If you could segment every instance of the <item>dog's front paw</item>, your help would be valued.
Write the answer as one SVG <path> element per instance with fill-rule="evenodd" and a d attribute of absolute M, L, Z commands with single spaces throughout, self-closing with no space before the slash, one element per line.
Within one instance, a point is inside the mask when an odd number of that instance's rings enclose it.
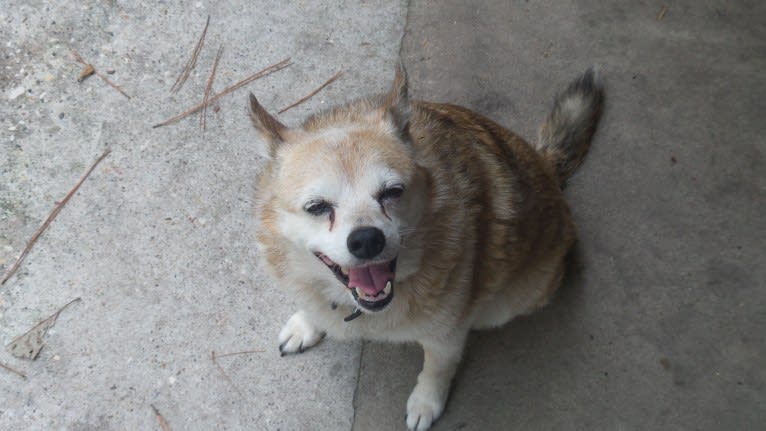
<path fill-rule="evenodd" d="M 300 353 L 318 343 L 324 337 L 324 333 L 318 330 L 307 320 L 303 311 L 298 311 L 292 315 L 280 332 L 278 338 L 279 346 L 279 350 L 282 356 L 292 353 Z"/>
<path fill-rule="evenodd" d="M 430 428 L 443 411 L 445 405 L 447 390 L 440 388 L 438 384 L 434 384 L 434 382 L 420 381 L 416 386 L 410 396 L 407 403 L 407 411 L 406 422 L 407 426 L 410 431 L 424 431 Z"/>

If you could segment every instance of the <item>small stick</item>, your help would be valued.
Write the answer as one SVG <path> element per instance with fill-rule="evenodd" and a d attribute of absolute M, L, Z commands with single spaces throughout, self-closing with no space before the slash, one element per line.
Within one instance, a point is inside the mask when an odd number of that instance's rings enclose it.
<path fill-rule="evenodd" d="M 206 129 L 206 113 L 213 84 L 215 77 L 216 71 L 223 52 L 223 45 L 221 45 L 218 50 L 214 61 L 210 75 L 208 79 L 203 99 L 203 106 L 202 113 L 200 119 L 201 127 L 203 131 Z"/>
<path fill-rule="evenodd" d="M 131 96 L 126 93 L 122 88 L 107 78 L 97 70 L 94 69 L 94 73 L 111 86 L 127 98 L 131 100 Z"/>
<path fill-rule="evenodd" d="M 667 5 L 663 5 L 661 9 L 658 13 L 656 19 L 658 20 L 656 21 L 661 21 L 664 17 L 668 10 L 668 6 Z"/>
<path fill-rule="evenodd" d="M 167 421 L 166 420 L 156 407 L 152 404 L 149 405 L 152 409 L 159 423 L 162 430 L 165 431 L 171 431 L 171 429 Z"/>
<path fill-rule="evenodd" d="M 264 69 L 226 88 L 222 91 L 209 99 L 208 105 L 213 103 L 224 96 L 258 79 L 285 68 L 291 65 L 289 57 Z M 152 128 L 162 127 L 176 122 L 184 118 L 201 110 L 205 105 L 203 102 L 178 115 L 162 122 L 152 126 Z"/>
<path fill-rule="evenodd" d="M 22 379 L 27 380 L 27 376 L 23 373 L 19 371 L 14 369 L 7 365 L 1 362 L 0 363 L 0 367 L 17 375 L 21 377 Z"/>
<path fill-rule="evenodd" d="M 28 242 L 25 248 L 15 262 L 7 272 L 0 283 L 2 286 L 15 273 L 19 266 L 43 232 L 44 232 L 70 199 L 77 191 L 82 184 L 104 158 L 110 154 L 111 150 L 107 149 L 92 165 L 89 169 L 61 201 L 57 203 L 51 212 L 48 217 Z"/>
<path fill-rule="evenodd" d="M 342 75 L 343 71 L 339 71 L 324 83 L 320 86 L 307 95 L 290 105 L 278 111 L 278 114 L 281 114 L 286 111 L 290 109 L 303 103 L 315 95 L 327 86 L 336 80 Z"/>
<path fill-rule="evenodd" d="M 91 64 L 86 62 L 75 49 L 71 49 L 71 51 L 77 61 L 85 66 L 86 70 L 95 74 L 123 95 L 129 99 L 131 98 L 122 88 L 113 82 L 109 80 L 106 76 L 102 74 Z M 90 74 L 87 75 L 81 74 L 78 80 L 80 82 Z"/>
<path fill-rule="evenodd" d="M 203 31 L 192 53 L 191 57 L 184 66 L 180 74 L 171 88 L 171 92 L 178 92 L 190 75 L 191 72 L 196 65 L 197 60 L 202 48 L 203 48 L 204 42 L 210 21 L 210 16 L 208 15 Z"/>
<path fill-rule="evenodd" d="M 220 358 L 225 357 L 238 355 L 249 354 L 260 353 L 264 353 L 264 350 L 248 350 L 246 351 L 242 351 L 238 352 L 228 353 L 216 355 L 216 358 Z"/>
<path fill-rule="evenodd" d="M 216 356 L 215 351 L 211 351 L 211 358 L 213 363 L 215 364 L 219 371 L 231 386 L 238 392 L 240 396 L 244 398 L 244 396 L 240 389 L 237 387 L 225 371 L 216 360 Z"/>
<path fill-rule="evenodd" d="M 76 298 L 70 301 L 64 305 L 59 308 L 56 312 L 49 316 L 47 318 L 40 322 L 41 323 L 47 320 L 52 319 L 56 320 L 61 313 L 72 304 L 76 302 L 81 301 L 81 297 L 76 297 Z"/>

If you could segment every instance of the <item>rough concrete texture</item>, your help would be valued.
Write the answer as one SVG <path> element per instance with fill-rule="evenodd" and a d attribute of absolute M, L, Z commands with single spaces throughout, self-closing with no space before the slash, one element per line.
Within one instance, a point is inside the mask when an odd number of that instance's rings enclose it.
<path fill-rule="evenodd" d="M 581 237 L 564 287 L 552 305 L 534 316 L 517 320 L 501 330 L 473 334 L 444 417 L 434 429 L 605 430 L 761 430 L 766 422 L 766 189 L 766 81 L 762 78 L 766 65 L 766 3 L 672 2 L 662 20 L 656 20 L 663 2 L 607 2 L 591 0 L 545 2 L 497 1 L 471 5 L 459 0 L 411 3 L 403 53 L 416 97 L 460 103 L 485 113 L 531 140 L 551 105 L 554 94 L 592 63 L 599 66 L 607 82 L 607 108 L 590 154 L 566 190 Z M 419 348 L 365 344 L 356 406 L 356 429 L 395 429 L 402 417 L 387 413 L 404 405 L 423 357 Z"/>
<path fill-rule="evenodd" d="M 0 96 L 0 193 L 0 258 L 6 270 L 51 209 L 106 147 L 113 150 L 39 241 L 17 275 L 0 288 L 0 344 L 4 345 L 75 296 L 83 300 L 64 311 L 46 338 L 46 346 L 35 362 L 14 359 L 2 348 L 0 360 L 28 374 L 26 382 L 0 368 L 0 429 L 139 430 L 160 429 L 149 404 L 156 405 L 174 430 L 247 429 L 350 429 L 353 416 L 352 400 L 357 374 L 359 344 L 326 342 L 305 356 L 279 358 L 275 335 L 294 308 L 280 286 L 270 286 L 255 263 L 252 213 L 253 179 L 260 166 L 257 139 L 245 109 L 248 90 L 257 93 L 267 107 L 280 108 L 301 97 L 343 68 L 345 76 L 314 98 L 282 116 L 289 123 L 327 103 L 385 88 L 379 71 L 391 69 L 398 56 L 406 9 L 397 2 L 288 2 L 276 1 L 184 2 L 51 2 L 4 1 L 0 10 Z M 221 100 L 219 113 L 209 110 L 207 131 L 201 132 L 197 115 L 161 129 L 150 126 L 200 102 L 216 50 L 222 44 L 224 50 L 214 87 L 218 90 L 288 56 L 295 64 Z M 169 91 L 200 35 L 208 13 L 211 17 L 206 43 L 192 76 L 177 95 Z M 68 50 L 75 48 L 99 69 L 133 97 L 129 100 L 94 76 L 77 84 L 80 68 Z M 212 365 L 211 351 L 222 353 L 262 348 L 263 352 L 219 359 L 236 388 Z"/>
<path fill-rule="evenodd" d="M 423 356 L 417 347 L 325 341 L 304 355 L 279 359 L 274 336 L 292 311 L 290 296 L 268 282 L 254 262 L 252 213 L 253 177 L 259 167 L 258 145 L 245 111 L 246 90 L 253 90 L 268 108 L 286 106 L 342 68 L 347 74 L 312 100 L 282 116 L 288 124 L 323 105 L 384 88 L 406 27 L 402 53 L 415 97 L 465 104 L 532 139 L 556 92 L 590 64 L 597 64 L 607 79 L 608 105 L 591 153 L 566 190 L 581 235 L 564 288 L 550 307 L 501 329 L 473 334 L 445 415 L 435 430 L 477 429 L 689 430 L 758 429 L 766 422 L 766 269 L 766 196 L 765 135 L 766 6 L 761 2 L 678 1 L 658 20 L 661 3 L 578 0 L 548 2 L 413 1 L 408 5 L 398 2 L 58 2 L 3 1 L 0 14 L 0 269 L 8 268 L 45 216 L 105 147 L 113 150 L 40 240 L 16 276 L 0 288 L 0 341 L 3 345 L 76 296 L 83 299 L 62 313 L 36 362 L 19 360 L 0 350 L 0 361 L 27 373 L 26 382 L 0 368 L 0 429 L 160 429 L 149 405 L 154 403 L 175 430 L 240 429 L 403 430 L 404 406 Z M 199 102 L 218 45 L 225 46 L 215 85 L 216 90 L 289 55 L 296 64 L 223 99 L 202 133 L 196 115 L 164 129 L 149 126 Z M 168 91 L 187 58 L 209 13 L 212 17 L 207 42 L 193 75 L 178 94 Z M 71 59 L 71 46 L 133 96 L 129 101 L 96 77 L 76 84 L 80 66 Z M 211 363 L 210 352 L 265 351 L 218 360 L 231 382 Z"/>

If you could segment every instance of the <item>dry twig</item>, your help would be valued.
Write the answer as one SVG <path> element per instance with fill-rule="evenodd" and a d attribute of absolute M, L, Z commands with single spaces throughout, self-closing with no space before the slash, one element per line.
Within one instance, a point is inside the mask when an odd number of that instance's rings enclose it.
<path fill-rule="evenodd" d="M 317 88 L 307 95 L 290 105 L 278 111 L 278 114 L 281 114 L 286 111 L 306 101 L 315 95 L 327 86 L 336 80 L 342 75 L 343 71 L 338 71 L 338 72 Z"/>
<path fill-rule="evenodd" d="M 184 66 L 180 74 L 171 88 L 171 92 L 178 92 L 188 78 L 191 72 L 196 65 L 197 60 L 203 46 L 210 20 L 210 16 L 208 15 L 203 31 L 192 53 L 191 57 Z"/>
<path fill-rule="evenodd" d="M 263 350 L 248 350 L 246 351 L 235 352 L 216 355 L 216 358 L 221 358 L 231 356 L 249 354 L 259 353 L 263 353 L 265 351 Z"/>
<path fill-rule="evenodd" d="M 661 21 L 664 17 L 668 10 L 668 6 L 667 5 L 663 5 L 661 9 L 658 13 L 656 19 L 658 20 L 656 21 Z"/>
<path fill-rule="evenodd" d="M 153 404 L 149 404 L 152 409 L 159 423 L 162 430 L 163 431 L 171 431 L 171 429 L 167 421 L 159 411 Z"/>
<path fill-rule="evenodd" d="M 60 202 L 58 202 L 45 221 L 28 242 L 25 248 L 9 270 L 8 270 L 0 283 L 2 286 L 14 274 L 24 259 L 38 239 L 56 217 L 69 200 L 77 191 L 81 185 L 96 167 L 111 151 L 107 149 L 92 165 L 89 169 Z"/>
<path fill-rule="evenodd" d="M 285 68 L 291 65 L 289 57 L 264 69 L 226 88 L 209 99 L 207 105 L 203 103 L 198 104 L 184 112 L 158 124 L 151 126 L 154 128 L 165 126 L 176 122 L 186 117 L 199 111 L 204 107 L 213 103 L 224 96 L 258 79 Z"/>
<path fill-rule="evenodd" d="M 78 82 L 82 82 L 85 78 L 91 74 L 95 74 L 130 100 L 131 98 L 122 88 L 113 82 L 109 80 L 106 76 L 102 74 L 91 64 L 86 62 L 80 55 L 76 50 L 72 49 L 71 51 L 77 61 L 85 67 L 78 78 Z"/>
<path fill-rule="evenodd" d="M 6 370 L 11 372 L 19 376 L 25 380 L 27 379 L 27 376 L 23 373 L 19 371 L 14 369 L 7 365 L 1 362 L 0 363 L 0 368 L 6 369 Z"/>
<path fill-rule="evenodd" d="M 243 394 L 236 384 L 233 382 L 229 376 L 216 360 L 216 356 L 215 351 L 211 351 L 211 358 L 213 363 L 215 364 L 219 371 L 229 384 L 238 392 L 240 396 L 244 398 Z"/>
<path fill-rule="evenodd" d="M 216 73 L 217 68 L 223 52 L 223 45 L 221 45 L 218 50 L 214 61 L 210 75 L 208 79 L 204 94 L 203 101 L 203 106 L 202 113 L 200 119 L 200 124 L 203 131 L 205 130 L 206 126 L 206 113 L 212 88 Z"/>

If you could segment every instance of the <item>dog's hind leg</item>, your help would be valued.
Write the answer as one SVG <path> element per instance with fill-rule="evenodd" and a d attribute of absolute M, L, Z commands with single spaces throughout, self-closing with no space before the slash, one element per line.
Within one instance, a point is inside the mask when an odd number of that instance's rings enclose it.
<path fill-rule="evenodd" d="M 451 382 L 461 358 L 468 330 L 460 328 L 452 332 L 449 336 L 439 339 L 429 339 L 420 341 L 424 350 L 424 360 L 423 369 L 417 379 L 417 383 L 410 396 L 407 403 L 407 410 L 406 423 L 410 431 L 423 431 L 429 429 L 433 423 L 443 412 L 448 396 Z"/>
<path fill-rule="evenodd" d="M 326 334 L 317 328 L 307 319 L 304 311 L 300 310 L 291 316 L 278 335 L 279 349 L 282 356 L 292 353 L 301 353 L 307 349 L 317 344 Z"/>

